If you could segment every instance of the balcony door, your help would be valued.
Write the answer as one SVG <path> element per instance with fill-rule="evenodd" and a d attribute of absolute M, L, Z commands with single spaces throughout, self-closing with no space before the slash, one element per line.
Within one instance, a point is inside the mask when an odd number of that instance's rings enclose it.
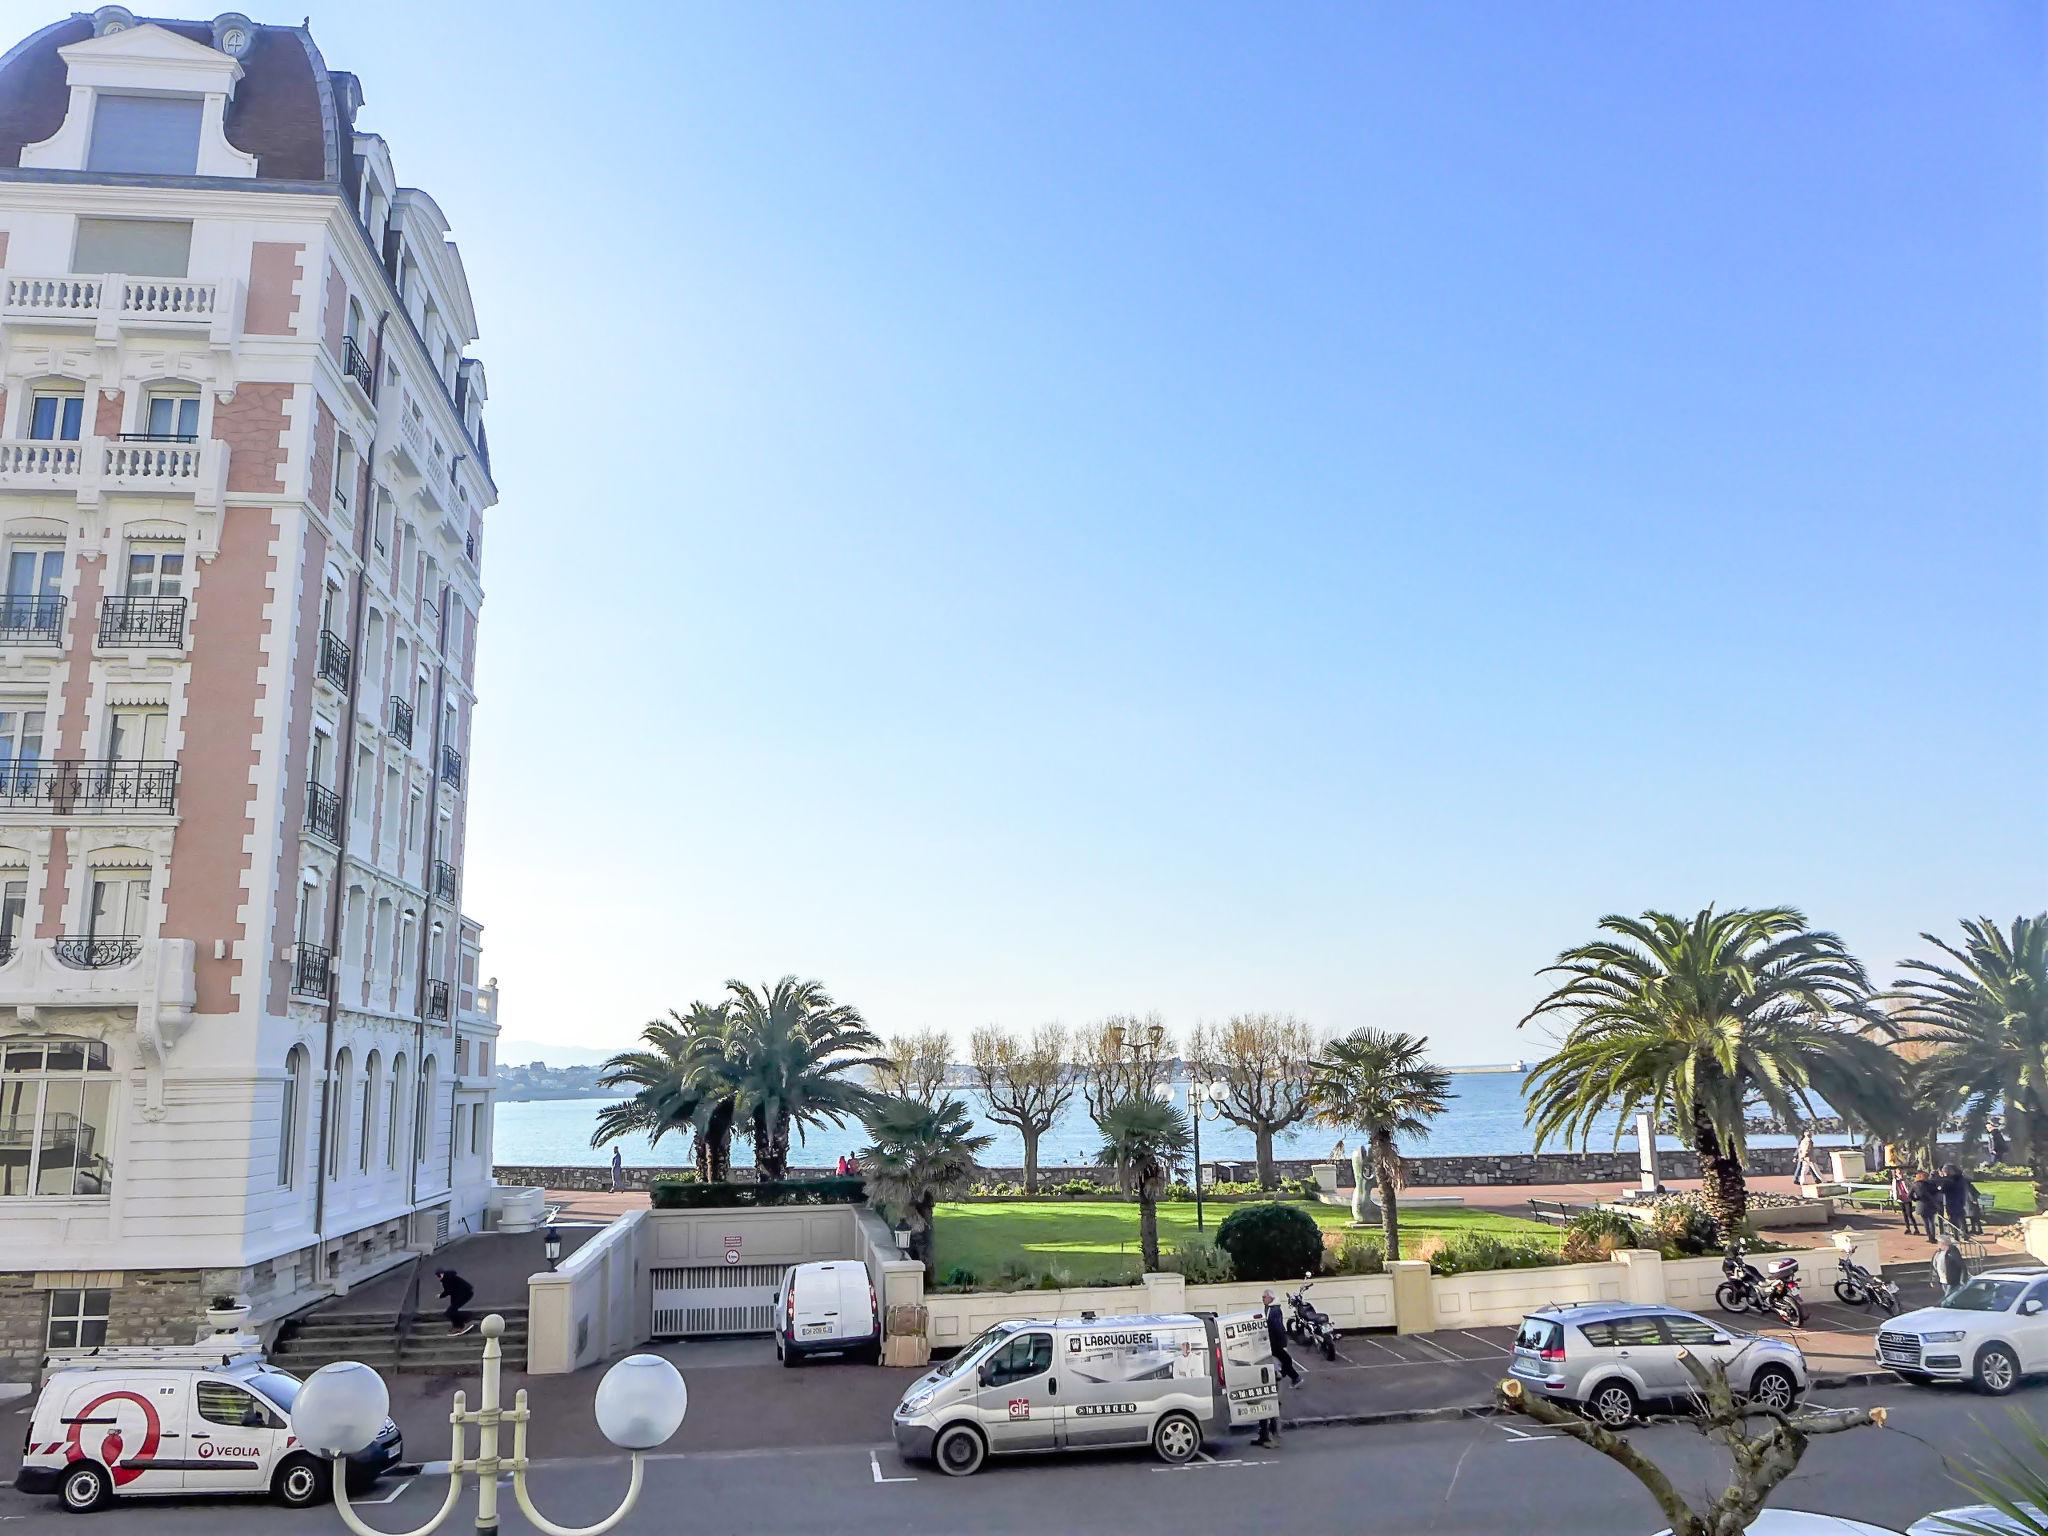
<path fill-rule="evenodd" d="M 25 919 L 26 911 L 27 880 L 25 876 L 20 878 L 10 878 L 0 884 L 0 962 L 11 956 L 27 936 Z"/>
<path fill-rule="evenodd" d="M 77 442 L 81 437 L 84 396 L 78 393 L 38 392 L 31 397 L 29 436 L 33 440 Z"/>
<path fill-rule="evenodd" d="M 108 740 L 108 757 L 118 762 L 154 762 L 163 760 L 167 728 L 167 712 L 161 709 L 133 708 L 113 711 Z"/>
<path fill-rule="evenodd" d="M 59 595 L 62 587 L 65 551 L 62 545 L 16 544 L 10 547 L 8 558 L 7 597 L 21 601 L 25 608 L 32 599 L 50 599 Z"/>
<path fill-rule="evenodd" d="M 169 542 L 131 545 L 128 555 L 127 594 L 132 597 L 155 597 L 174 598 L 182 596 L 182 581 L 184 554 L 182 545 Z"/>
<path fill-rule="evenodd" d="M 19 797 L 35 798 L 38 790 L 37 767 L 41 760 L 44 732 L 45 712 L 39 708 L 25 708 L 12 703 L 0 702 L 0 803 Z"/>
<path fill-rule="evenodd" d="M 145 870 L 107 870 L 96 873 L 93 880 L 87 937 L 93 940 L 137 939 L 145 932 L 150 890 L 150 873 Z"/>
<path fill-rule="evenodd" d="M 200 399 L 195 394 L 153 394 L 148 400 L 145 422 L 146 433 L 153 439 L 183 442 L 197 441 Z"/>

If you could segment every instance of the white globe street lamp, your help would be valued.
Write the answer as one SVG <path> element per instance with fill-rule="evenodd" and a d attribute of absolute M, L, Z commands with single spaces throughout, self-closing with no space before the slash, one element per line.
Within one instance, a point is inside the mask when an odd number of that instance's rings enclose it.
<path fill-rule="evenodd" d="M 370 1444 L 388 1416 L 388 1392 L 375 1370 L 356 1362 L 339 1362 L 316 1371 L 303 1385 L 291 1411 L 292 1430 L 307 1447 L 336 1460 L 332 1481 L 335 1504 L 346 1525 L 359 1536 L 426 1536 L 445 1521 L 459 1500 L 465 1474 L 476 1474 L 478 1485 L 477 1532 L 498 1532 L 498 1475 L 510 1472 L 515 1499 L 534 1527 L 550 1536 L 603 1536 L 633 1509 L 644 1481 L 643 1453 L 668 1441 L 680 1426 L 687 1412 L 687 1387 L 673 1363 L 653 1354 L 634 1354 L 614 1363 L 598 1386 L 594 1407 L 601 1431 L 615 1444 L 632 1452 L 629 1486 L 622 1503 L 605 1519 L 585 1527 L 564 1527 L 548 1520 L 535 1509 L 527 1490 L 527 1391 L 520 1390 L 510 1411 L 500 1407 L 503 1318 L 495 1313 L 483 1319 L 481 1407 L 468 1412 L 464 1392 L 455 1394 L 448 1494 L 434 1517 L 410 1533 L 383 1533 L 364 1523 L 350 1506 L 342 1458 Z M 513 1425 L 513 1449 L 509 1458 L 498 1455 L 500 1424 Z M 478 1455 L 465 1456 L 466 1426 L 478 1425 Z"/>
<path fill-rule="evenodd" d="M 1193 1131 L 1193 1189 L 1196 1207 L 1198 1231 L 1206 1230 L 1201 1186 L 1202 1162 L 1200 1139 L 1203 1121 L 1222 1119 L 1222 1104 L 1228 1098 L 1229 1086 L 1224 1080 L 1187 1083 L 1189 1115 Z M 1171 1103 L 1176 1090 L 1176 1084 L 1161 1084 L 1157 1093 L 1163 1101 Z"/>

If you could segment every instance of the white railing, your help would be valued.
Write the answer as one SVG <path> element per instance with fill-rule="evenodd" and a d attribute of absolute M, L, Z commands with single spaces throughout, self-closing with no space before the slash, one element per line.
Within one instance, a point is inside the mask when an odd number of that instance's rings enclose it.
<path fill-rule="evenodd" d="M 209 445 L 196 442 L 188 443 L 107 441 L 103 449 L 102 474 L 108 483 L 125 487 L 128 483 L 145 481 L 161 487 L 164 482 L 197 482 L 202 475 L 202 460 Z M 175 485 L 162 488 L 182 488 Z"/>
<path fill-rule="evenodd" d="M 111 337 L 120 325 L 204 325 L 222 342 L 228 339 L 226 328 L 232 320 L 234 285 L 149 276 L 71 274 L 56 276 L 9 276 L 0 290 L 0 312 L 14 318 L 93 322 L 98 332 Z"/>
<path fill-rule="evenodd" d="M 77 478 L 84 463 L 84 455 L 91 442 L 7 439 L 0 441 L 0 482 L 44 482 Z"/>

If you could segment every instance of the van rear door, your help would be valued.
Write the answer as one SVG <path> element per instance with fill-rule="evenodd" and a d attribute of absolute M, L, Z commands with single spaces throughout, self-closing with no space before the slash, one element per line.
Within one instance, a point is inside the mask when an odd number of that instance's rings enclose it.
<path fill-rule="evenodd" d="M 864 1340 L 876 1333 L 875 1304 L 868 1271 L 865 1264 L 856 1262 L 835 1264 L 834 1272 L 838 1285 L 838 1318 L 841 1338 L 849 1340 Z"/>
<path fill-rule="evenodd" d="M 1222 1359 L 1223 1390 L 1229 1406 L 1229 1424 L 1234 1427 L 1279 1417 L 1278 1373 L 1271 1355 L 1269 1336 L 1264 1312 L 1252 1312 L 1222 1315 L 1216 1320 Z"/>
<path fill-rule="evenodd" d="M 807 1263 L 797 1267 L 794 1273 L 794 1288 L 796 1323 L 796 1339 L 799 1344 L 815 1344 L 838 1339 L 840 1332 L 840 1292 L 836 1264 Z"/>

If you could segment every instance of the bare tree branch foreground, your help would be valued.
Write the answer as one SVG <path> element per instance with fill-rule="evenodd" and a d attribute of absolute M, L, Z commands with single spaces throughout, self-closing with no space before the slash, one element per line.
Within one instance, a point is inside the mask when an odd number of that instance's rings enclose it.
<path fill-rule="evenodd" d="M 1736 1398 L 1720 1365 L 1705 1365 L 1685 1349 L 1677 1356 L 1696 1384 L 1694 1413 L 1646 1418 L 1643 1424 L 1683 1424 L 1725 1448 L 1733 1464 L 1730 1484 L 1720 1495 L 1696 1508 L 1662 1469 L 1625 1436 L 1582 1417 L 1565 1406 L 1528 1393 L 1519 1379 L 1503 1379 L 1497 1389 L 1502 1406 L 1577 1439 L 1610 1458 L 1636 1478 L 1657 1502 L 1673 1536 L 1742 1536 L 1775 1488 L 1796 1469 L 1812 1436 L 1886 1424 L 1886 1408 L 1831 1410 L 1796 1408 L 1788 1413 Z M 1751 1420 L 1763 1423 L 1761 1432 L 1750 1432 Z"/>

